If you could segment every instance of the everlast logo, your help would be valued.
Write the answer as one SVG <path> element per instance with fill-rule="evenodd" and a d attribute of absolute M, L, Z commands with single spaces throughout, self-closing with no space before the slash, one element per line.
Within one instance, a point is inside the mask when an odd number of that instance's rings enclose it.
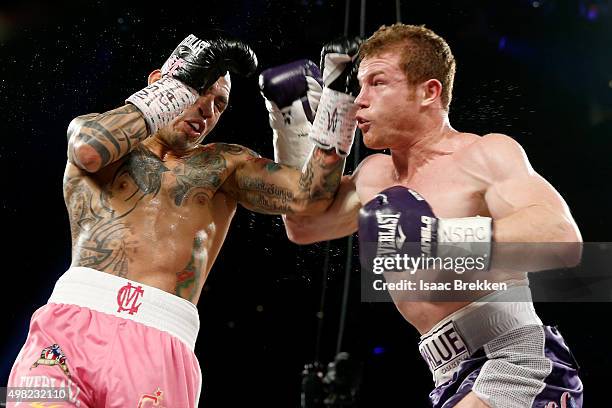
<path fill-rule="evenodd" d="M 117 297 L 117 302 L 119 306 L 118 312 L 127 311 L 132 315 L 138 312 L 138 309 L 141 303 L 137 303 L 140 298 L 144 292 L 141 286 L 136 287 L 131 285 L 131 283 L 129 283 L 118 290 Z"/>
<path fill-rule="evenodd" d="M 180 52 L 178 53 L 181 55 L 190 51 L 195 52 L 199 52 L 205 48 L 209 45 L 209 43 L 200 39 L 193 35 L 190 35 L 182 41 L 179 45 Z"/>
<path fill-rule="evenodd" d="M 424 199 L 420 194 L 415 191 L 411 189 L 408 189 L 411 194 L 419 201 L 423 201 Z"/>
<path fill-rule="evenodd" d="M 421 251 L 428 256 L 432 256 L 432 241 L 435 242 L 434 228 L 436 227 L 436 222 L 435 218 L 427 216 L 421 216 L 421 222 L 423 226 L 421 228 Z"/>
<path fill-rule="evenodd" d="M 455 330 L 452 322 L 449 322 L 428 338 L 423 340 L 419 346 L 419 350 L 422 356 L 425 360 L 436 378 L 446 375 L 452 376 L 451 374 L 461 361 L 467 358 L 467 348 Z"/>
<path fill-rule="evenodd" d="M 400 229 L 400 236 L 398 240 L 396 240 L 396 235 L 400 214 L 385 214 L 377 211 L 376 215 L 378 227 L 378 239 L 377 256 L 383 256 L 391 253 L 395 253 L 403 244 L 405 237 Z"/>

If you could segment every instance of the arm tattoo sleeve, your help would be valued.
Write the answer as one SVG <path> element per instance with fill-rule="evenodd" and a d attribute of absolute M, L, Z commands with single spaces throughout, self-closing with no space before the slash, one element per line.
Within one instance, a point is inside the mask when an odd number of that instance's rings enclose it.
<path fill-rule="evenodd" d="M 101 168 L 114 162 L 127 154 L 141 141 L 147 137 L 147 130 L 145 122 L 137 108 L 129 104 L 122 107 L 100 114 L 91 114 L 78 117 L 71 124 L 68 130 L 69 148 L 69 155 L 74 155 L 74 147 L 76 142 L 84 143 L 92 147 L 101 157 Z"/>
<path fill-rule="evenodd" d="M 298 213 L 310 210 L 315 205 L 325 208 L 331 203 L 339 186 L 344 166 L 344 159 L 333 153 L 315 147 L 309 160 L 304 167 L 302 172 L 294 168 L 276 163 L 264 158 L 250 158 L 235 172 L 235 195 L 239 201 L 248 208 L 258 212 L 275 214 Z"/>

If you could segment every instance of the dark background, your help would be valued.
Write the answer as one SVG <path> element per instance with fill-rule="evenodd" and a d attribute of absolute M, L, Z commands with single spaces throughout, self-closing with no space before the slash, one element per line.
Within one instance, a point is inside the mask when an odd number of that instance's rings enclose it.
<path fill-rule="evenodd" d="M 222 33 L 248 42 L 259 56 L 260 69 L 306 57 L 317 61 L 321 44 L 343 33 L 345 1 L 295 0 L 264 1 L 228 0 L 139 6 L 118 1 L 76 2 L 7 1 L 0 3 L 0 109 L 4 123 L 0 145 L 3 241 L 3 331 L 0 346 L 0 383 L 5 383 L 16 355 L 25 339 L 30 315 L 48 299 L 54 283 L 70 264 L 70 237 L 61 184 L 66 155 L 66 127 L 72 118 L 83 113 L 106 111 L 123 104 L 124 98 L 144 86 L 149 71 L 160 66 L 174 47 L 190 32 L 205 37 Z M 424 24 L 446 38 L 459 62 L 450 117 L 455 129 L 477 133 L 504 132 L 523 145 L 535 169 L 552 183 L 567 201 L 586 241 L 610 241 L 612 195 L 610 189 L 612 133 L 612 2 L 591 0 L 470 0 L 466 1 L 401 1 L 401 18 L 404 23 Z M 264 406 L 298 407 L 302 365 L 314 360 L 325 244 L 300 247 L 287 241 L 280 217 L 257 215 L 240 208 L 199 303 L 201 330 L 196 350 L 203 372 L 202 405 L 207 407 Z M 417 350 L 418 333 L 403 320 L 392 304 L 368 304 L 359 302 L 357 259 L 355 255 L 343 348 L 365 362 L 361 407 L 424 406 L 432 385 L 430 375 Z M 544 322 L 558 325 L 582 366 L 586 406 L 606 406 L 606 380 L 612 360 L 608 335 L 603 333 L 610 321 L 611 303 L 551 303 L 535 305 Z M 272 157 L 271 134 L 256 79 L 234 78 L 230 107 L 209 139 L 247 145 L 265 156 Z M 325 363 L 333 358 L 336 349 L 347 240 L 332 241 L 320 357 Z M 365 32 L 369 36 L 378 26 L 395 22 L 395 1 L 367 0 Z M 359 2 L 352 0 L 349 33 L 359 34 Z"/>

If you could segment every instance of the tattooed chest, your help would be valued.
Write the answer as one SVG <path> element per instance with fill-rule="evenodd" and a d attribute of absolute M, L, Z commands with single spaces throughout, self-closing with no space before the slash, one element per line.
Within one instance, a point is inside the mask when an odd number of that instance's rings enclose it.
<path fill-rule="evenodd" d="M 221 155 L 204 152 L 184 160 L 164 162 L 151 152 L 143 148 L 133 152 L 115 172 L 111 180 L 106 187 L 106 193 L 109 197 L 127 202 L 147 198 L 154 199 L 160 202 L 168 201 L 179 208 L 193 204 L 198 205 L 205 204 L 210 201 L 227 176 L 228 172 L 226 159 Z"/>
<path fill-rule="evenodd" d="M 65 189 L 67 204 L 72 220 L 89 225 L 103 219 L 113 219 L 124 218 L 136 209 L 151 208 L 158 210 L 183 211 L 194 205 L 208 205 L 229 173 L 227 162 L 221 154 L 211 154 L 206 151 L 182 161 L 163 162 L 145 147 L 134 151 L 121 163 L 104 173 L 89 177 L 77 177 L 66 180 Z"/>
<path fill-rule="evenodd" d="M 138 257 L 135 253 L 141 253 L 143 244 L 152 236 L 165 237 L 167 230 L 181 220 L 193 224 L 190 215 L 194 206 L 199 217 L 204 216 L 201 206 L 208 206 L 217 190 L 227 176 L 227 163 L 222 155 L 201 154 L 180 162 L 163 162 L 156 156 L 146 149 L 136 150 L 121 163 L 108 170 L 107 174 L 98 174 L 94 177 L 80 177 L 66 180 L 65 189 L 66 199 L 78 264 L 126 276 L 129 263 Z"/>

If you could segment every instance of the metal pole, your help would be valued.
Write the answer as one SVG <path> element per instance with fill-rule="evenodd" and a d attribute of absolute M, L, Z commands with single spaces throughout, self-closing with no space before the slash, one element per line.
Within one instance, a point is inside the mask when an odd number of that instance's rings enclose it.
<path fill-rule="evenodd" d="M 349 22 L 350 6 L 350 0 L 345 0 L 345 10 L 344 29 L 344 37 L 347 37 L 348 35 Z"/>
<path fill-rule="evenodd" d="M 366 5 L 366 0 L 361 0 L 360 20 L 360 36 L 363 38 L 365 35 L 365 25 Z"/>
<path fill-rule="evenodd" d="M 350 283 L 352 264 L 352 253 L 353 237 L 352 235 L 348 237 L 347 244 L 347 259 L 345 265 L 345 277 L 341 311 L 336 349 L 336 354 L 342 351 L 342 343 L 344 330 L 347 311 L 347 306 Z"/>
<path fill-rule="evenodd" d="M 345 276 L 343 294 L 340 319 L 336 350 L 336 354 L 342 350 L 342 345 L 347 309 L 352 267 L 353 249 L 353 235 L 348 237 L 347 244 L 347 255 L 345 265 Z M 360 160 L 360 154 L 361 132 L 357 130 L 353 153 L 354 163 L 354 169 L 356 169 Z M 360 19 L 360 35 L 363 39 L 365 35 L 365 26 L 366 0 L 361 0 Z"/>
<path fill-rule="evenodd" d="M 323 268 L 323 272 L 321 294 L 320 305 L 319 310 L 317 314 L 318 323 L 317 328 L 317 334 L 315 348 L 315 356 L 314 361 L 317 362 L 319 361 L 320 353 L 320 348 L 322 337 L 322 333 L 324 321 L 324 310 L 326 294 L 327 286 L 327 280 L 329 268 L 330 241 L 327 241 L 325 247 L 325 255 Z"/>
<path fill-rule="evenodd" d="M 401 21 L 401 15 L 400 4 L 400 0 L 396 0 L 396 22 L 400 23 Z"/>

